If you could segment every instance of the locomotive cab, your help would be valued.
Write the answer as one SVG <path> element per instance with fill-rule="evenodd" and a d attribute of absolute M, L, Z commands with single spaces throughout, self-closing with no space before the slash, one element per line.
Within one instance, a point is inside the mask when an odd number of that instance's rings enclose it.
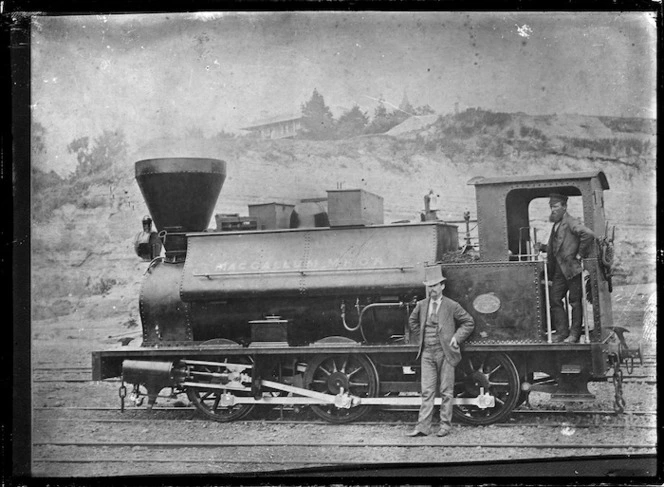
<path fill-rule="evenodd" d="M 606 238 L 607 226 L 604 210 L 604 190 L 610 189 L 603 171 L 595 171 L 551 176 L 526 176 L 473 179 L 469 183 L 475 186 L 477 203 L 480 255 L 480 262 L 543 262 L 545 257 L 537 252 L 537 244 L 547 240 L 552 225 L 548 221 L 548 197 L 552 192 L 569 197 L 569 212 L 580 220 L 601 240 Z M 583 320 L 585 332 L 583 340 L 587 342 L 597 342 L 602 340 L 613 326 L 610 293 L 610 274 L 598 259 L 598 245 L 592 245 L 588 256 L 582 261 L 585 292 Z M 550 328 L 550 318 L 547 312 L 549 299 L 545 288 L 542 284 L 537 294 L 540 301 L 540 321 L 548 332 Z M 541 281 L 546 282 L 545 265 L 539 264 Z"/>
<path fill-rule="evenodd" d="M 551 400 L 569 402 L 595 400 L 587 386 L 592 380 L 605 380 L 608 371 L 613 368 L 616 391 L 621 390 L 619 376 L 620 362 L 638 357 L 638 351 L 629 350 L 623 336 L 624 329 L 613 327 L 611 300 L 611 281 L 610 262 L 606 261 L 607 246 L 612 244 L 604 212 L 604 190 L 610 189 L 603 171 L 547 176 L 522 176 L 472 179 L 469 183 L 476 187 L 480 261 L 457 268 L 447 266 L 450 296 L 461 303 L 475 318 L 476 326 L 466 348 L 466 364 L 457 369 L 457 375 L 465 369 L 476 370 L 473 361 L 488 356 L 503 356 L 503 367 L 515 369 L 521 386 L 508 394 L 510 404 L 515 407 L 532 392 L 551 393 Z M 549 238 L 548 197 L 552 192 L 568 196 L 570 213 L 584 222 L 596 235 L 589 254 L 582 261 L 584 290 L 583 303 L 583 331 L 580 344 L 553 343 L 546 257 L 539 252 L 537 243 Z M 569 323 L 571 319 L 571 308 L 567 306 Z"/>

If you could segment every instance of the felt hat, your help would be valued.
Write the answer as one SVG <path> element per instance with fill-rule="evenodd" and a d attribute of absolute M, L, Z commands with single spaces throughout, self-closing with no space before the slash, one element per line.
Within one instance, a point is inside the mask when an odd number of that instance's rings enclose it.
<path fill-rule="evenodd" d="M 564 195 L 556 193 L 553 193 L 549 195 L 549 204 L 559 203 L 566 204 L 568 199 L 568 197 Z"/>
<path fill-rule="evenodd" d="M 439 264 L 438 265 L 425 267 L 425 280 L 422 282 L 427 286 L 432 286 L 438 283 L 443 282 L 447 279 L 442 275 L 442 268 Z"/>

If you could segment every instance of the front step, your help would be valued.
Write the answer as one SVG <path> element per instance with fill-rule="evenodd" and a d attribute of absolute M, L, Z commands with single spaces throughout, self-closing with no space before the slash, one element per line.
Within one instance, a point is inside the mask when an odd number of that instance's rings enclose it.
<path fill-rule="evenodd" d="M 560 371 L 559 382 L 557 392 L 551 393 L 551 402 L 590 402 L 595 400 L 595 395 L 589 392 L 587 386 L 587 381 L 588 375 L 579 364 L 562 364 Z"/>

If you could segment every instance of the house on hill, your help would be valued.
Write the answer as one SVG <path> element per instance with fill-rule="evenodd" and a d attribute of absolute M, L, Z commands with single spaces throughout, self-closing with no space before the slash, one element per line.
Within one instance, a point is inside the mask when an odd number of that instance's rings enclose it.
<path fill-rule="evenodd" d="M 269 139 L 291 138 L 295 136 L 301 128 L 302 116 L 299 112 L 299 114 L 281 115 L 258 121 L 249 126 L 241 128 L 241 130 L 247 130 L 256 133 L 260 138 Z"/>

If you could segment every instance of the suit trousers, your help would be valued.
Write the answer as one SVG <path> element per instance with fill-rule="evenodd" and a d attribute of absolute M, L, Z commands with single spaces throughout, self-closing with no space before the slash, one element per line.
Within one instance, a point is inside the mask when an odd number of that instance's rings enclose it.
<path fill-rule="evenodd" d="M 582 275 L 578 274 L 570 279 L 566 279 L 563 273 L 557 268 L 552 280 L 551 297 L 551 310 L 553 326 L 556 331 L 556 336 L 564 338 L 570 335 L 572 335 L 578 338 L 581 334 L 582 318 Z M 572 309 L 572 321 L 570 328 L 568 324 L 568 318 L 563 301 L 568 290 L 569 292 L 569 304 Z"/>
<path fill-rule="evenodd" d="M 422 402 L 419 413 L 416 429 L 425 434 L 431 434 L 432 421 L 434 410 L 434 403 L 437 390 L 439 390 L 441 396 L 440 419 L 440 430 L 450 430 L 453 406 L 453 395 L 455 371 L 455 366 L 451 365 L 449 361 L 445 359 L 444 351 L 440 345 L 434 346 L 425 345 L 421 356 L 421 386 Z"/>

